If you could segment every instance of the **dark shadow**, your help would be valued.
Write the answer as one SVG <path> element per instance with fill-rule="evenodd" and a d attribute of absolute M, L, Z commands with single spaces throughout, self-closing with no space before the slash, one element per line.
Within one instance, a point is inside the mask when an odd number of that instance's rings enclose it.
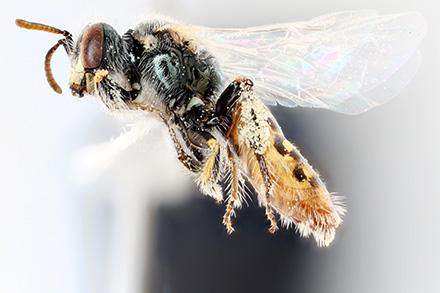
<path fill-rule="evenodd" d="M 148 292 L 163 292 L 194 293 L 217 292 L 221 293 L 264 292 L 292 292 L 292 284 L 295 284 L 295 292 L 310 292 L 310 282 L 313 272 L 309 264 L 317 250 L 313 249 L 314 241 L 310 239 L 301 239 L 291 230 L 281 230 L 274 235 L 269 234 L 267 230 L 268 224 L 264 214 L 264 210 L 256 206 L 254 202 L 238 212 L 238 217 L 235 222 L 236 232 L 231 235 L 227 235 L 221 222 L 224 207 L 216 204 L 212 199 L 199 195 L 178 206 L 161 206 L 157 212 L 157 219 L 156 234 L 151 238 L 155 240 L 152 253 L 150 284 Z"/>

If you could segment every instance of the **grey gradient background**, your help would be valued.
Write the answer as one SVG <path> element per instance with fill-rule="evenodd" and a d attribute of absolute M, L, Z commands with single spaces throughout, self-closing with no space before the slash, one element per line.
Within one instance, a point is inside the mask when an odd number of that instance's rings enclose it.
<path fill-rule="evenodd" d="M 439 90 L 440 14 L 437 2 L 425 0 L 295 1 L 204 1 L 198 0 L 176 1 L 163 0 L 125 1 L 42 1 L 3 2 L 1 14 L 2 39 L 0 49 L 1 80 L 0 129 L 0 292 L 76 292 L 339 292 L 440 292 L 440 215 L 439 211 L 440 141 L 440 101 Z M 423 59 L 419 72 L 398 97 L 385 105 L 358 116 L 346 116 L 321 110 L 276 108 L 274 112 L 289 139 L 295 142 L 324 177 L 330 190 L 345 196 L 349 212 L 331 248 L 316 249 L 314 241 L 301 239 L 291 231 L 282 231 L 273 238 L 265 232 L 264 212 L 253 203 L 238 214 L 236 235 L 227 238 L 220 223 L 223 207 L 198 194 L 179 169 L 164 129 L 156 124 L 149 136 L 117 157 L 98 180 L 79 184 L 71 167 L 73 158 L 87 145 L 103 142 L 119 134 L 124 125 L 105 113 L 95 101 L 73 99 L 67 92 L 58 97 L 46 84 L 42 68 L 44 53 L 56 40 L 56 36 L 19 30 L 13 24 L 17 17 L 48 23 L 78 33 L 86 23 L 103 20 L 112 24 L 122 33 L 153 12 L 161 13 L 186 22 L 214 26 L 244 26 L 301 20 L 336 11 L 366 8 L 391 13 L 413 10 L 421 12 L 429 22 L 429 31 L 420 49 Z M 68 73 L 67 58 L 59 51 L 54 59 L 54 71 L 59 82 L 66 88 Z"/>

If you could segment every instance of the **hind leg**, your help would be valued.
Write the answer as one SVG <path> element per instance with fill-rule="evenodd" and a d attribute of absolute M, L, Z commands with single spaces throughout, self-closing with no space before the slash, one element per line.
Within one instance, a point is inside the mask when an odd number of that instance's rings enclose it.
<path fill-rule="evenodd" d="M 231 178 L 230 187 L 230 192 L 227 203 L 225 213 L 223 217 L 223 223 L 226 228 L 228 235 L 235 231 L 234 230 L 231 219 L 235 212 L 235 207 L 240 205 L 240 187 L 241 181 L 237 158 L 234 157 L 230 150 L 228 152 L 228 157 L 230 164 L 230 174 Z"/>
<path fill-rule="evenodd" d="M 231 140 L 238 155 L 240 154 L 240 141 L 235 135 L 235 138 L 233 132 L 237 127 L 237 123 L 242 117 L 241 109 L 234 106 L 238 103 L 252 92 L 253 83 L 251 80 L 244 77 L 240 77 L 233 81 L 222 93 L 217 103 L 216 110 L 217 114 L 225 120 L 226 124 L 226 137 Z M 260 137 L 257 132 L 254 138 L 250 144 L 258 163 L 258 167 L 262 176 L 265 188 L 264 201 L 266 211 L 266 215 L 270 223 L 269 232 L 274 233 L 278 230 L 277 221 L 270 203 L 271 200 L 272 182 L 265 160 L 262 154 L 261 155 L 263 146 L 259 144 Z M 228 208 L 224 218 L 224 224 L 230 215 L 229 209 L 233 212 L 233 205 L 228 203 Z M 232 193 L 230 198 L 233 202 Z M 252 122 L 258 124 L 257 120 Z"/>
<path fill-rule="evenodd" d="M 215 112 L 219 117 L 224 118 L 229 118 L 236 102 L 239 100 L 242 95 L 243 91 L 250 90 L 252 89 L 253 83 L 251 80 L 245 77 L 239 77 L 234 80 L 221 94 L 216 104 Z"/>
<path fill-rule="evenodd" d="M 269 232 L 273 234 L 274 233 L 279 229 L 277 224 L 277 220 L 273 211 L 270 204 L 271 197 L 272 183 L 267 167 L 266 162 L 263 156 L 257 154 L 256 157 L 258 161 L 260 169 L 261 175 L 262 175 L 266 190 L 265 195 L 265 211 L 268 221 L 269 219 L 270 225 Z"/>

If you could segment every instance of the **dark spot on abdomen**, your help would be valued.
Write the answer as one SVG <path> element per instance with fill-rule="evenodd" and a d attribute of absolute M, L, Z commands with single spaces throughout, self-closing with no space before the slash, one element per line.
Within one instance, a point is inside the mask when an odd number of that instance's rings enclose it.
<path fill-rule="evenodd" d="M 286 139 L 282 136 L 277 134 L 276 136 L 275 134 L 274 145 L 274 146 L 279 153 L 284 156 L 285 155 L 289 153 L 289 151 L 284 147 L 283 142 Z"/>
<path fill-rule="evenodd" d="M 293 174 L 298 181 L 302 182 L 307 180 L 307 177 L 304 172 L 303 168 L 299 165 L 297 165 L 294 170 L 293 173 Z"/>

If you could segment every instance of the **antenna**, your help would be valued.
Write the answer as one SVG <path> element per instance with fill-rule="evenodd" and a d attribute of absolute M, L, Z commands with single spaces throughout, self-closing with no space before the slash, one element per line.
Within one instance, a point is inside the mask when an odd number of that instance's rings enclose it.
<path fill-rule="evenodd" d="M 65 37 L 59 40 L 55 45 L 50 48 L 46 55 L 44 65 L 45 72 L 47 80 L 52 89 L 56 92 L 60 94 L 62 93 L 62 89 L 55 80 L 51 67 L 51 63 L 52 57 L 57 48 L 61 45 L 63 45 L 67 53 L 70 54 L 72 47 L 73 42 L 71 33 L 65 30 L 63 30 L 47 25 L 33 22 L 29 22 L 18 18 L 15 22 L 17 26 L 25 29 L 42 31 L 57 34 L 63 35 Z"/>

